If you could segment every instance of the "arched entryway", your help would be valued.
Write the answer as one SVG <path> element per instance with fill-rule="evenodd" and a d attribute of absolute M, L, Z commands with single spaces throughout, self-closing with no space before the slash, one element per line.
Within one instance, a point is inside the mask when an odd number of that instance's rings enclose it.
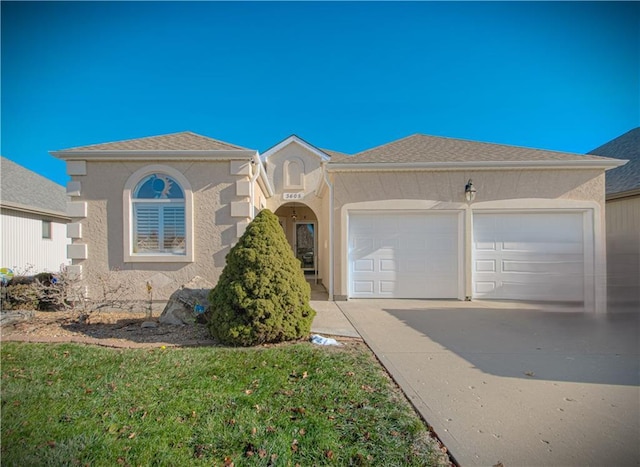
<path fill-rule="evenodd" d="M 300 260 L 302 268 L 306 275 L 312 275 L 317 276 L 318 268 L 318 221 L 317 217 L 311 208 L 299 202 L 292 202 L 280 206 L 275 212 L 284 231 L 287 239 L 296 257 Z"/>

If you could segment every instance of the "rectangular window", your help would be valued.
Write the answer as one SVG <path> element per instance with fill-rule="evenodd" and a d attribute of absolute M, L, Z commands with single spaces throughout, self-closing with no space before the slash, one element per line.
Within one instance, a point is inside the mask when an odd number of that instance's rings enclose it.
<path fill-rule="evenodd" d="M 43 220 L 42 223 L 42 238 L 45 239 L 51 239 L 52 237 L 52 225 L 51 221 Z"/>
<path fill-rule="evenodd" d="M 135 218 L 134 225 L 134 253 L 143 254 L 148 253 L 185 254 L 185 213 L 183 205 L 168 205 L 136 203 L 134 211 Z"/>

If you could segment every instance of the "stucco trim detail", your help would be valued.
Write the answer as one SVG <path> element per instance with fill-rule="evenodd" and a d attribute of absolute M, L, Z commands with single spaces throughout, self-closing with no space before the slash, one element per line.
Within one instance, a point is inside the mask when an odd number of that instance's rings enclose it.
<path fill-rule="evenodd" d="M 88 209 L 88 203 L 84 201 L 76 201 L 74 202 L 67 202 L 67 213 L 69 217 L 76 218 L 86 218 Z"/>
<path fill-rule="evenodd" d="M 240 180 L 236 181 L 236 195 L 241 197 L 250 196 L 251 186 L 251 182 L 247 180 Z"/>
<path fill-rule="evenodd" d="M 79 239 L 82 238 L 82 224 L 78 222 L 74 222 L 76 223 L 71 223 L 67 224 L 67 238 L 75 239 Z"/>
<path fill-rule="evenodd" d="M 86 161 L 82 160 L 77 160 L 75 161 L 68 161 L 66 167 L 67 174 L 71 176 L 83 176 L 87 174 Z"/>
<path fill-rule="evenodd" d="M 186 177 L 179 171 L 172 167 L 165 165 L 154 164 L 143 167 L 135 172 L 127 179 L 123 192 L 123 234 L 124 262 L 147 262 L 151 263 L 166 262 L 194 262 L 194 235 L 193 194 L 191 186 Z M 132 197 L 132 192 L 140 180 L 154 173 L 164 173 L 175 179 L 182 187 L 185 199 L 185 255 L 160 254 L 133 254 L 132 249 L 132 230 L 133 226 Z"/>
<path fill-rule="evenodd" d="M 286 190 L 290 190 L 295 189 L 304 190 L 305 186 L 305 166 L 303 160 L 297 157 L 293 157 L 285 161 L 283 165 L 283 188 Z M 294 171 L 297 166 L 297 171 L 298 183 L 294 183 L 292 175 L 295 175 Z"/>
<path fill-rule="evenodd" d="M 246 201 L 234 201 L 230 203 L 231 215 L 233 217 L 249 218 L 251 215 L 251 204 Z"/>
<path fill-rule="evenodd" d="M 85 244 L 72 244 L 67 246 L 67 257 L 70 259 L 88 259 L 88 246 Z"/>
<path fill-rule="evenodd" d="M 66 193 L 67 195 L 72 197 L 76 197 L 81 195 L 81 182 L 77 181 L 68 181 L 66 187 Z"/>

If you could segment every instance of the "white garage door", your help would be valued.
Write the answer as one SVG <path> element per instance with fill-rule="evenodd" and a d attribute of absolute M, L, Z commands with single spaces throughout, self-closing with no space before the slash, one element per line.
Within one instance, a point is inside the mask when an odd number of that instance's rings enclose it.
<path fill-rule="evenodd" d="M 459 269 L 458 262 L 460 251 L 458 220 L 457 214 L 443 213 L 352 213 L 349 218 L 349 296 L 354 298 L 458 298 Z"/>
<path fill-rule="evenodd" d="M 474 297 L 479 298 L 559 301 L 582 301 L 584 297 L 584 271 L 585 251 L 583 237 L 583 215 L 579 213 L 511 213 L 507 214 L 474 214 L 473 219 L 474 248 L 473 253 L 473 283 Z"/>

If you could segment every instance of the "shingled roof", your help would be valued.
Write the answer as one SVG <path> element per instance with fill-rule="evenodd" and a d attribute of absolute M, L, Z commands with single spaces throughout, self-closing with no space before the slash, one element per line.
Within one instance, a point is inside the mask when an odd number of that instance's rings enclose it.
<path fill-rule="evenodd" d="M 340 159 L 351 157 L 351 156 L 345 153 L 337 151 L 326 149 L 323 148 L 322 151 L 331 157 L 331 161 L 338 160 L 342 160 Z"/>
<path fill-rule="evenodd" d="M 604 160 L 600 157 L 576 154 L 489 143 L 442 137 L 415 134 L 356 154 L 352 156 L 332 159 L 331 164 L 401 163 L 442 162 L 496 162 L 509 161 L 518 162 L 545 161 Z"/>
<path fill-rule="evenodd" d="M 626 165 L 611 170 L 606 173 L 606 191 L 607 195 L 611 195 L 640 189 L 640 126 L 589 152 L 588 154 L 604 156 L 612 158 L 625 159 L 629 161 Z"/>
<path fill-rule="evenodd" d="M 68 198 L 64 187 L 4 157 L 0 157 L 0 204 L 5 207 L 11 207 L 16 209 L 40 212 L 66 217 L 66 205 Z"/>
<path fill-rule="evenodd" d="M 170 151 L 175 150 L 179 151 L 200 150 L 248 150 L 246 148 L 221 141 L 188 131 L 183 132 L 112 142 L 72 148 L 64 150 L 64 152 L 107 151 Z"/>

